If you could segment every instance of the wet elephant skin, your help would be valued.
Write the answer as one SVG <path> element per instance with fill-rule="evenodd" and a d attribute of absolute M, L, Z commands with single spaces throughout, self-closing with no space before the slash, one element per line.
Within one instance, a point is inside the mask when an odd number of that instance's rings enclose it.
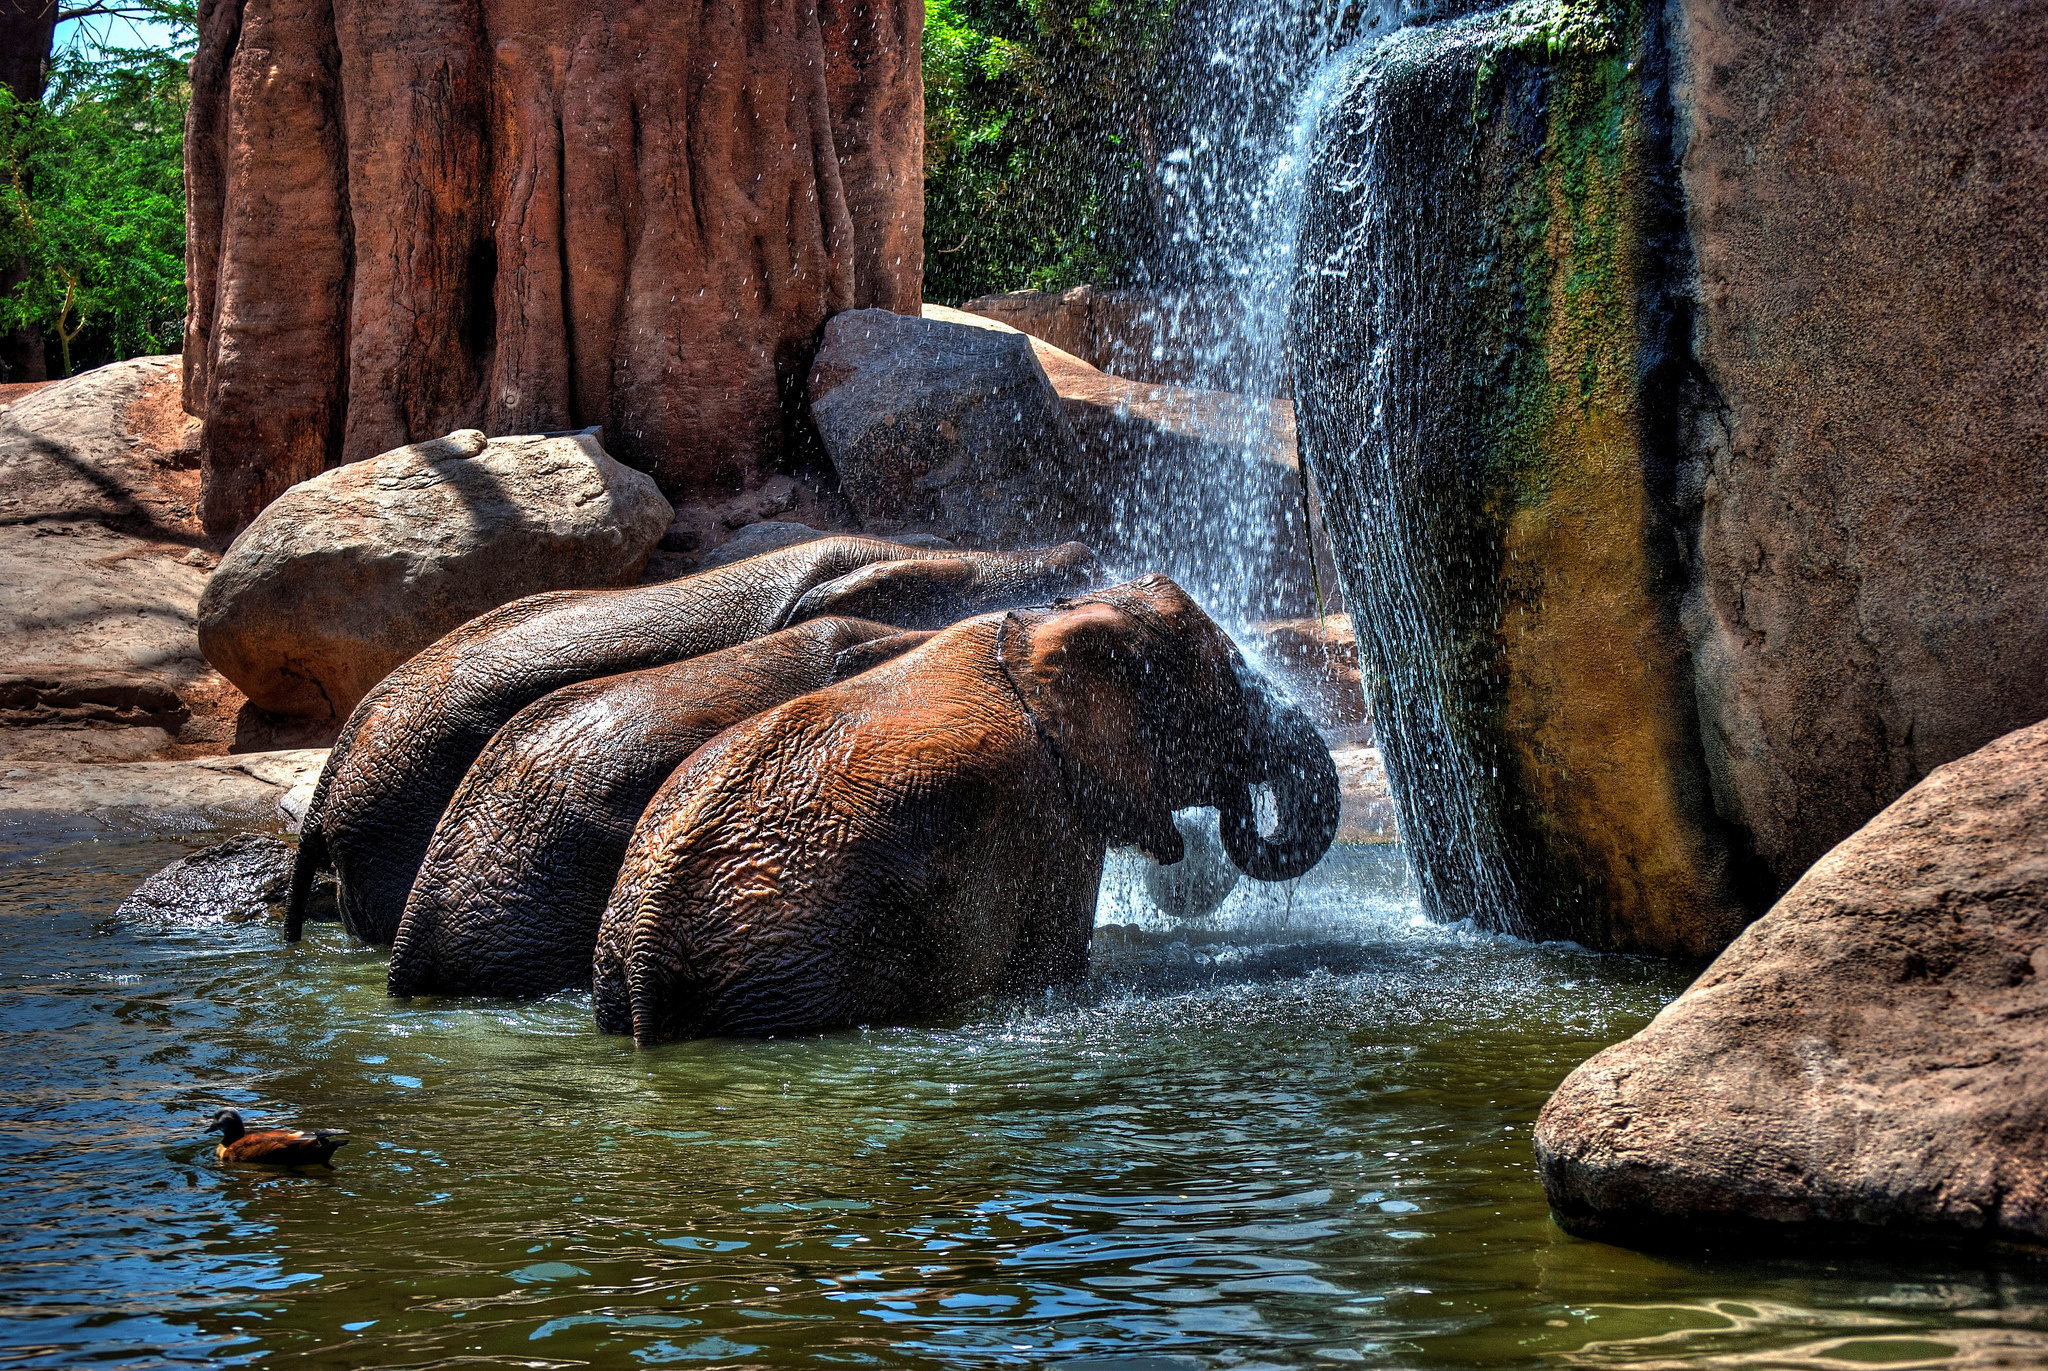
<path fill-rule="evenodd" d="M 1173 811 L 1203 804 L 1223 809 L 1232 861 L 1280 880 L 1308 869 L 1334 837 L 1339 804 L 1334 763 L 1300 711 L 1274 696 L 1210 619 L 1171 581 L 1156 575 L 1047 608 L 981 616 L 953 626 L 893 662 L 757 715 L 706 744 L 657 791 L 634 832 L 600 925 L 592 993 L 599 1027 L 649 1043 L 699 1036 L 799 1031 L 918 1016 L 997 990 L 1028 991 L 1084 973 L 1102 863 L 1110 843 L 1133 843 L 1169 864 L 1183 854 Z M 1280 817 L 1272 837 L 1229 837 L 1229 815 L 1248 813 L 1258 786 L 1273 786 Z"/>
<path fill-rule="evenodd" d="M 667 583 L 618 589 L 551 592 L 507 603 L 450 632 L 385 678 L 354 710 L 337 741 L 309 805 L 287 918 L 287 937 L 297 936 L 298 893 L 324 861 L 336 868 L 343 924 L 355 938 L 390 943 L 435 825 L 468 768 L 494 733 L 520 709 L 553 690 L 593 678 L 663 665 L 755 639 L 797 620 L 855 612 L 906 628 L 930 628 L 988 609 L 1046 601 L 1090 583 L 1093 555 L 1079 543 L 1003 554 L 914 549 L 870 538 L 836 537 L 787 548 Z"/>
<path fill-rule="evenodd" d="M 688 661 L 566 686 L 521 709 L 491 740 L 466 775 L 438 825 L 407 902 L 392 953 L 387 987 L 393 996 L 428 994 L 533 997 L 589 984 L 599 921 L 635 824 L 655 791 L 691 753 L 724 729 L 771 707 L 897 656 L 932 636 L 864 620 L 826 616 Z"/>

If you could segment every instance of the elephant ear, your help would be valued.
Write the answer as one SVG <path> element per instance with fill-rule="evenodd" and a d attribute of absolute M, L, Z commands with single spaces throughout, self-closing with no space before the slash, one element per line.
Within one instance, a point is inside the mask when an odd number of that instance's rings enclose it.
<path fill-rule="evenodd" d="M 1011 615 L 1012 633 L 1003 653 L 1003 666 L 1053 752 L 1084 823 L 1114 843 L 1133 843 L 1165 866 L 1181 861 L 1185 848 L 1166 799 L 1161 754 L 1149 725 L 1139 679 L 1145 667 L 1138 630 L 1128 615 L 1108 603 L 1080 603 L 1046 615 Z"/>
<path fill-rule="evenodd" d="M 938 557 L 873 563 L 808 590 L 791 609 L 782 627 L 827 615 L 863 618 L 905 628 L 942 628 L 964 616 L 978 579 L 978 567 L 965 557 Z"/>

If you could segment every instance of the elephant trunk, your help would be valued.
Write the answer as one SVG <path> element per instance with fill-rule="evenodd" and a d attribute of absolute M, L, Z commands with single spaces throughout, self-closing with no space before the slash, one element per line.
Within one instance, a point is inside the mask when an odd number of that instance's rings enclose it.
<path fill-rule="evenodd" d="M 1341 802 L 1339 777 L 1328 749 L 1308 717 L 1294 706 L 1274 702 L 1250 779 L 1220 803 L 1221 833 L 1226 850 L 1238 869 L 1260 881 L 1279 881 L 1299 877 L 1320 861 L 1338 831 Z M 1262 783 L 1271 786 L 1277 809 L 1277 825 L 1271 838 L 1260 834 L 1254 790 Z"/>

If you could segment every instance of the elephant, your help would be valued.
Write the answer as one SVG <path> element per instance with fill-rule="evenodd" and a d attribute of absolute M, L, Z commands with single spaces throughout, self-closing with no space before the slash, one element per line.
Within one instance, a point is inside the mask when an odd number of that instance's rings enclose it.
<path fill-rule="evenodd" d="M 390 943 L 435 826 L 466 771 L 496 730 L 527 705 L 564 685 L 683 660 L 748 641 L 807 618 L 856 613 L 906 628 L 936 628 L 977 612 L 1045 601 L 1093 582 L 1094 555 L 1082 544 L 999 553 L 922 550 L 871 538 L 841 536 L 795 545 L 668 582 L 626 588 L 548 592 L 509 602 L 449 632 L 375 685 L 345 722 L 308 805 L 287 908 L 286 938 L 297 940 L 314 874 L 332 862 L 344 928 L 360 941 Z"/>
<path fill-rule="evenodd" d="M 433 993 L 532 997 L 590 984 L 598 925 L 635 824 L 655 790 L 699 746 L 726 728 L 796 696 L 857 674 L 923 643 L 933 634 L 843 617 L 823 617 L 684 662 L 566 686 L 525 707 L 495 734 L 466 775 L 439 822 L 404 909 L 389 964 L 388 989 L 394 998 Z"/>
<path fill-rule="evenodd" d="M 897 660 L 752 717 L 705 745 L 656 792 L 634 832 L 603 916 L 594 961 L 593 1006 L 599 1027 L 648 1044 L 691 1037 L 814 1030 L 929 1014 L 991 991 L 1031 991 L 1084 975 L 1107 846 L 1132 843 L 1167 864 L 1184 853 L 1173 812 L 1198 805 L 1219 808 L 1224 848 L 1243 873 L 1268 882 L 1296 877 L 1318 862 L 1338 829 L 1339 780 L 1328 750 L 1304 713 L 1274 692 L 1180 586 L 1157 574 L 1043 608 L 982 615 L 952 626 Z M 1277 821 L 1270 836 L 1260 831 L 1260 787 L 1271 791 Z"/>

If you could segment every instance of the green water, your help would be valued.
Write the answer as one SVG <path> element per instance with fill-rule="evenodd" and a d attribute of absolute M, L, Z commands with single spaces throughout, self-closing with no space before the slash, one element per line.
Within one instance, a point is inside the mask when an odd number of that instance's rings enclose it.
<path fill-rule="evenodd" d="M 1182 942 L 1158 929 L 1120 937 L 1083 993 L 976 1006 L 947 1021 L 787 1040 L 696 1043 L 642 1053 L 590 1029 L 586 996 L 530 1004 L 386 1001 L 381 959 L 325 926 L 286 949 L 274 925 L 136 926 L 113 917 L 121 897 L 179 847 L 101 843 L 62 847 L 0 869 L 0 1365 L 144 1366 L 191 1360 L 348 1366 L 601 1365 L 1205 1367 L 1594 1365 L 1913 1366 L 2007 1347 L 2031 1365 L 2048 1343 L 2048 1271 L 2023 1259 L 1900 1249 L 1748 1261 L 1658 1258 L 1568 1238 L 1549 1222 L 1530 1159 L 1529 1128 L 1547 1092 L 1578 1060 L 1641 1026 L 1684 982 L 1672 967 L 1431 928 L 1371 860 L 1341 856 L 1296 888 L 1227 909 L 1217 931 Z M 222 1101 L 269 1120 L 344 1126 L 355 1134 L 331 1175 L 226 1171 L 215 1165 L 200 1114 Z"/>

